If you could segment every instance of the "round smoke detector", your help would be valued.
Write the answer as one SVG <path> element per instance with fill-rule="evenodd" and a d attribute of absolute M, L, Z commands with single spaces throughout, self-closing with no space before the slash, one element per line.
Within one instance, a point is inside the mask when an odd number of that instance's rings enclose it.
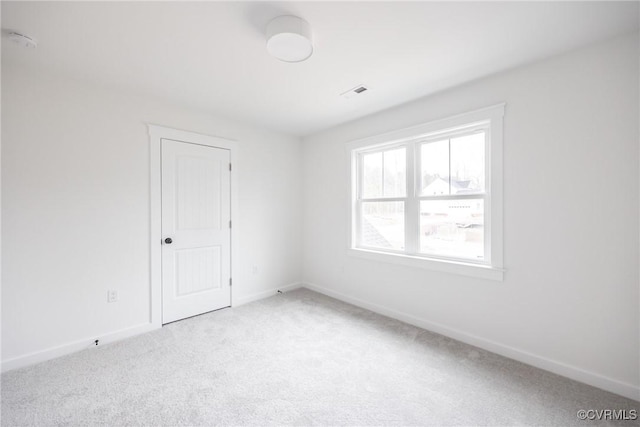
<path fill-rule="evenodd" d="M 266 32 L 267 40 L 267 50 L 273 56 L 282 61 L 289 62 L 300 62 L 309 58 L 313 52 L 312 36 L 310 26 L 306 21 L 298 17 L 285 15 L 277 17 L 268 23 Z"/>
<path fill-rule="evenodd" d="M 30 37 L 20 33 L 16 32 L 8 32 L 8 39 L 22 47 L 29 48 L 37 48 L 37 41 Z"/>

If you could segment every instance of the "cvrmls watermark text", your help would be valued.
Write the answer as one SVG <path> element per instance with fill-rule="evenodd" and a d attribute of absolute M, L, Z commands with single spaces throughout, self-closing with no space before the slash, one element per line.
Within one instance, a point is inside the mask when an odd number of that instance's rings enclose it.
<path fill-rule="evenodd" d="M 638 412 L 635 408 L 630 410 L 622 409 L 617 410 L 611 409 L 582 409 L 577 412 L 577 418 L 581 420 L 595 420 L 599 421 L 610 420 L 620 421 L 629 420 L 638 420 Z"/>

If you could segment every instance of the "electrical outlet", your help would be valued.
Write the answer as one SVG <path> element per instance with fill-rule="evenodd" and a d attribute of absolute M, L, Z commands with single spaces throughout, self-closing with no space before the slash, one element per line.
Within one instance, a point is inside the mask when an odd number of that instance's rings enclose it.
<path fill-rule="evenodd" d="M 117 290 L 109 290 L 107 295 L 107 299 L 108 303 L 110 303 L 117 302 L 119 298 Z"/>

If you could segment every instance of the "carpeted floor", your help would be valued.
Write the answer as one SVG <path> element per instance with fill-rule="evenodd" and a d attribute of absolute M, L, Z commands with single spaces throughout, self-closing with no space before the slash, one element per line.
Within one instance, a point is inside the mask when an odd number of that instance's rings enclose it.
<path fill-rule="evenodd" d="M 218 311 L 165 326 L 160 330 L 114 344 L 96 348 L 2 375 L 2 425 L 108 425 L 192 425 L 533 425 L 638 425 L 637 421 L 602 422 L 577 420 L 578 409 L 607 409 L 640 410 L 639 403 L 593 388 L 303 289 L 236 308 Z"/>

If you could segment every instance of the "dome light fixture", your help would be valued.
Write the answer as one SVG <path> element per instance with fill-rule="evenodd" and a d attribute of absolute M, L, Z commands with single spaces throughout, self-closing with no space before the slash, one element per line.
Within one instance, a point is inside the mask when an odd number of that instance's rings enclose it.
<path fill-rule="evenodd" d="M 8 39 L 14 43 L 24 48 L 33 49 L 37 47 L 37 41 L 32 37 L 13 31 L 9 31 L 7 35 Z"/>
<path fill-rule="evenodd" d="M 266 34 L 267 38 L 267 49 L 270 54 L 281 61 L 294 63 L 303 61 L 309 58 L 313 52 L 313 47 L 311 29 L 309 23 L 298 17 L 289 15 L 285 15 L 274 18 L 267 26 Z"/>

